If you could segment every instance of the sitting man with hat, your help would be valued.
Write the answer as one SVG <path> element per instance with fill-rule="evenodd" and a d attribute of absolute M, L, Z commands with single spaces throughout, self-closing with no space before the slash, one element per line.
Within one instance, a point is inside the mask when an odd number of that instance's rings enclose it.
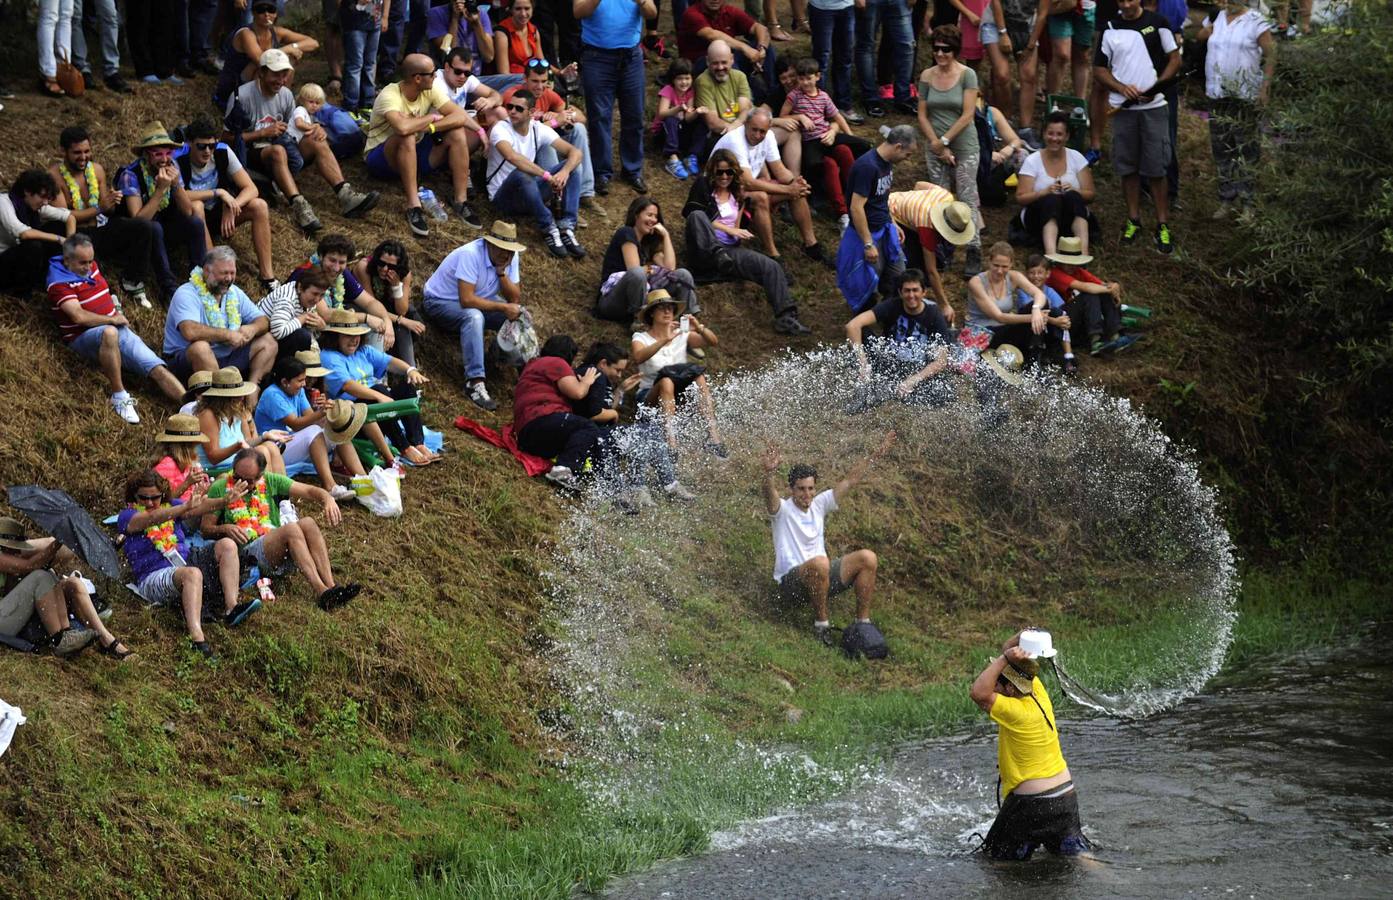
<path fill-rule="evenodd" d="M 894 395 L 903 401 L 923 403 L 946 402 L 952 397 L 952 389 L 940 380 L 930 380 L 949 366 L 949 347 L 955 344 L 955 338 L 938 306 L 925 300 L 925 275 L 917 269 L 908 269 L 899 277 L 899 297 L 887 298 L 851 319 L 845 327 L 846 336 L 857 358 L 862 389 L 853 410 L 860 411 L 888 398 L 874 391 L 871 386 L 872 371 L 895 381 Z M 863 339 L 865 329 L 878 325 L 880 335 L 872 344 L 873 359 L 867 356 Z"/>
<path fill-rule="evenodd" d="M 1041 844 L 1055 855 L 1079 855 L 1091 848 L 1081 829 L 1076 792 L 1060 747 L 1058 723 L 1047 691 L 1038 676 L 1041 659 L 1055 656 L 1050 633 L 1026 629 L 1006 641 L 1000 654 L 983 669 L 970 688 L 971 699 L 998 724 L 998 768 L 1000 780 L 1000 809 L 981 849 L 995 860 L 1027 860 Z"/>
<path fill-rule="evenodd" d="M 266 460 L 256 449 L 248 448 L 236 453 L 231 471 L 210 484 L 207 497 L 214 500 L 230 497 L 221 509 L 204 514 L 201 524 L 203 534 L 211 539 L 227 536 L 240 545 L 243 558 L 256 564 L 264 576 L 284 575 L 297 568 L 307 578 L 321 608 L 327 611 L 348 602 L 360 592 L 361 586 L 355 583 L 338 585 L 335 580 L 325 539 L 317 523 L 309 516 L 299 516 L 296 522 L 284 521 L 281 516 L 281 501 L 311 499 L 322 503 L 326 522 L 334 527 L 341 522 L 341 512 L 333 496 L 321 488 L 293 481 L 286 476 L 265 472 Z"/>
<path fill-rule="evenodd" d="M 228 246 L 218 246 L 207 252 L 200 267 L 191 272 L 190 281 L 179 287 L 172 298 L 166 320 L 163 353 L 175 373 L 181 375 L 197 370 L 213 370 L 235 365 L 252 383 L 259 384 L 269 371 L 276 357 L 277 342 L 269 333 L 269 320 L 235 283 L 237 259 L 235 251 Z"/>
<path fill-rule="evenodd" d="M 484 331 L 499 329 L 504 321 L 515 320 L 522 314 L 519 254 L 527 248 L 516 240 L 516 226 L 499 220 L 494 222 L 490 234 L 452 250 L 434 271 L 424 286 L 423 312 L 437 327 L 459 335 L 468 398 L 478 407 L 491 411 L 498 407 L 485 386 Z"/>
<path fill-rule="evenodd" d="M 912 191 L 891 192 L 888 197 L 888 208 L 892 220 L 903 233 L 902 244 L 908 266 L 926 273 L 933 300 L 946 321 L 952 326 L 956 317 L 942 281 L 940 266 L 946 266 L 952 248 L 968 245 L 976 235 L 971 206 L 956 199 L 948 190 L 926 181 L 918 181 Z"/>
<path fill-rule="evenodd" d="M 98 362 L 108 382 L 112 407 L 128 424 L 140 423 L 134 400 L 123 387 L 122 368 L 138 371 L 150 379 L 172 400 L 179 401 L 185 389 L 158 355 L 147 346 L 116 307 L 108 284 L 96 263 L 93 241 L 80 231 L 64 240 L 62 254 L 50 260 L 48 279 L 48 297 L 63 340 L 77 355 Z"/>
<path fill-rule="evenodd" d="M 166 255 L 174 250 L 177 242 L 184 241 L 190 264 L 195 264 L 202 259 L 207 248 L 204 224 L 188 193 L 179 168 L 172 155 L 182 144 L 171 137 L 161 122 L 156 121 L 142 132 L 141 139 L 132 149 L 137 159 L 118 172 L 116 185 L 122 196 L 126 215 L 152 221 L 158 230 L 158 237 Z M 173 269 L 165 258 L 160 266 Z"/>
<path fill-rule="evenodd" d="M 83 579 L 76 576 L 60 578 L 50 570 L 54 565 L 69 571 L 77 558 L 51 537 L 28 541 L 21 523 L 12 518 L 0 516 L 0 637 L 11 638 L 19 634 L 36 612 L 52 649 L 63 653 L 64 638 L 69 632 L 69 615 L 74 616 L 87 628 L 96 633 L 101 653 L 119 660 L 129 657 L 133 653 L 108 630 L 96 610 Z"/>
<path fill-rule="evenodd" d="M 1045 284 L 1065 299 L 1070 319 L 1076 332 L 1080 330 L 1092 356 L 1125 349 L 1137 340 L 1136 336 L 1120 334 L 1122 286 L 1117 282 L 1105 282 L 1083 267 L 1094 258 L 1082 252 L 1082 243 L 1078 237 L 1059 237 L 1056 251 L 1044 255 L 1053 264 Z"/>

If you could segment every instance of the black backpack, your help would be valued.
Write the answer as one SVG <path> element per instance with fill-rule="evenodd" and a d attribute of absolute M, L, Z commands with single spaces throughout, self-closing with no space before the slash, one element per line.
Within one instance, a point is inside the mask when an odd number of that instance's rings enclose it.
<path fill-rule="evenodd" d="M 841 644 L 842 650 L 853 659 L 863 656 L 868 659 L 885 659 L 888 654 L 888 648 L 883 633 L 871 622 L 854 622 L 843 631 Z"/>
<path fill-rule="evenodd" d="M 980 205 L 986 207 L 998 207 L 1005 204 L 1007 198 L 1006 179 L 1010 176 L 1005 166 L 993 166 L 992 159 L 996 137 L 996 131 L 989 110 L 977 110 L 974 114 L 974 125 L 979 145 L 979 162 L 977 174 L 977 182 Z"/>

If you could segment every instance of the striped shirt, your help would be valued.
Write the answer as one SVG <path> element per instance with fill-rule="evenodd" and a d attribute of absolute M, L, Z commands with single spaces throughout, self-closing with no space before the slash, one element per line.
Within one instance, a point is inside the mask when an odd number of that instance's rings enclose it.
<path fill-rule="evenodd" d="M 819 139 L 825 135 L 831 121 L 835 120 L 838 110 L 831 98 L 825 91 L 819 90 L 815 96 L 811 96 L 799 88 L 788 95 L 791 106 L 791 114 L 808 116 L 814 126 L 804 132 L 803 140 Z"/>
<path fill-rule="evenodd" d="M 299 282 L 292 280 L 281 285 L 266 295 L 257 306 L 270 319 L 270 334 L 279 341 L 303 327 L 299 317 L 305 312 L 299 301 Z"/>
<path fill-rule="evenodd" d="M 934 228 L 930 213 L 934 208 L 953 202 L 955 198 L 951 192 L 939 186 L 932 186 L 927 189 L 889 193 L 888 201 L 892 220 L 903 227 L 916 228 Z"/>
<path fill-rule="evenodd" d="M 48 296 L 64 343 L 69 343 L 92 326 L 76 324 L 62 307 L 67 302 L 76 301 L 86 313 L 104 316 L 115 315 L 115 306 L 106 280 L 94 262 L 88 281 L 60 282 L 51 283 L 48 288 Z"/>

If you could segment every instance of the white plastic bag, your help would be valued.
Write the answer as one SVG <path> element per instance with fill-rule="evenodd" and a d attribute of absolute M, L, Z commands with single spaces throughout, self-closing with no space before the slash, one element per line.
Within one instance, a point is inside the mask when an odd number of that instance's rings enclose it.
<path fill-rule="evenodd" d="M 507 363 L 520 367 L 538 356 L 539 348 L 539 340 L 532 323 L 530 311 L 523 307 L 518 318 L 504 322 L 496 332 L 495 343 L 501 355 Z"/>
<path fill-rule="evenodd" d="M 369 472 L 368 479 L 372 490 L 368 493 L 363 493 L 359 488 L 358 501 L 375 515 L 382 517 L 396 517 L 401 515 L 403 510 L 401 496 L 400 479 L 397 473 L 391 470 L 376 466 Z"/>
<path fill-rule="evenodd" d="M 19 707 L 12 706 L 0 699 L 0 756 L 6 751 L 12 740 L 16 728 L 26 722 L 26 718 Z"/>

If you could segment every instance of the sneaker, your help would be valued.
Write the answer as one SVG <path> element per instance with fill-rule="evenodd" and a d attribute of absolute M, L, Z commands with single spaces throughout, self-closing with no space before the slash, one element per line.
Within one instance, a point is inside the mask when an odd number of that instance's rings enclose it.
<path fill-rule="evenodd" d="M 337 501 L 348 501 L 356 498 L 357 494 L 353 489 L 345 485 L 336 484 L 330 491 L 331 498 Z"/>
<path fill-rule="evenodd" d="M 1121 244 L 1133 244 L 1136 240 L 1141 230 L 1141 224 L 1138 220 L 1129 218 L 1124 225 L 1120 238 Z"/>
<path fill-rule="evenodd" d="M 849 214 L 842 214 L 838 216 L 839 231 L 844 234 L 850 223 L 850 219 Z"/>
<path fill-rule="evenodd" d="M 118 72 L 105 76 L 103 80 L 107 88 L 112 91 L 118 93 L 134 93 L 134 89 Z"/>
<path fill-rule="evenodd" d="M 544 240 L 545 245 L 553 257 L 560 258 L 565 258 L 570 255 L 565 245 L 562 241 L 561 234 L 557 228 L 551 228 L 547 234 Z"/>
<path fill-rule="evenodd" d="M 820 625 L 814 624 L 813 629 L 814 637 L 822 644 L 827 647 L 832 648 L 836 648 L 836 640 L 832 633 L 832 629 L 830 625 Z"/>
<path fill-rule="evenodd" d="M 729 459 L 729 453 L 724 444 L 718 441 L 708 440 L 703 446 L 706 451 L 717 458 L 723 460 Z"/>
<path fill-rule="evenodd" d="M 580 259 L 585 257 L 586 251 L 578 241 L 572 229 L 567 228 L 560 231 L 560 240 L 566 252 L 573 258 Z"/>
<path fill-rule="evenodd" d="M 675 480 L 663 488 L 665 494 L 669 500 L 686 503 L 695 502 L 698 497 L 694 494 L 678 481 Z"/>
<path fill-rule="evenodd" d="M 467 390 L 468 399 L 477 406 L 487 411 L 495 411 L 497 408 L 497 402 L 491 398 L 483 381 L 477 381 L 470 385 Z"/>
<path fill-rule="evenodd" d="M 790 335 L 803 335 L 811 333 L 811 329 L 800 321 L 796 315 L 790 313 L 777 318 L 774 323 L 774 329 L 776 333 Z"/>
<path fill-rule="evenodd" d="M 1090 340 L 1090 347 L 1089 352 L 1091 356 L 1098 356 L 1110 349 L 1110 342 L 1104 341 L 1100 335 L 1093 335 Z"/>
<path fill-rule="evenodd" d="M 1159 223 L 1156 229 L 1155 236 L 1155 243 L 1157 251 L 1164 255 L 1170 255 L 1173 251 L 1172 235 L 1167 223 Z"/>
<path fill-rule="evenodd" d="M 675 178 L 679 180 L 684 180 L 690 176 L 683 162 L 674 156 L 667 159 L 664 165 L 664 169 Z"/>
<path fill-rule="evenodd" d="M 361 192 L 355 191 L 349 183 L 345 183 L 339 190 L 337 195 L 341 206 L 341 213 L 348 218 L 361 218 L 377 204 L 381 196 L 377 191 Z"/>
<path fill-rule="evenodd" d="M 886 107 L 880 100 L 872 100 L 865 103 L 866 114 L 871 117 L 878 118 L 883 118 L 886 114 Z"/>
<path fill-rule="evenodd" d="M 1042 149 L 1043 145 L 1033 128 L 1026 127 L 1018 130 L 1017 134 L 1030 151 L 1037 151 Z"/>
<path fill-rule="evenodd" d="M 122 279 L 120 283 L 121 291 L 128 299 L 133 300 L 139 304 L 142 308 L 149 309 L 154 308 L 148 298 L 146 287 L 143 282 L 137 281 L 133 282 Z"/>
<path fill-rule="evenodd" d="M 604 175 L 595 177 L 595 194 L 602 197 L 609 195 L 610 177 Z"/>
<path fill-rule="evenodd" d="M 918 111 L 918 107 L 917 103 L 907 100 L 894 100 L 891 106 L 894 112 L 901 115 L 917 116 Z"/>
<path fill-rule="evenodd" d="M 110 396 L 110 403 L 117 414 L 128 424 L 140 424 L 141 420 L 135 408 L 135 400 L 128 395 L 114 395 Z"/>
<path fill-rule="evenodd" d="M 881 84 L 878 89 L 878 95 L 881 100 L 892 100 L 894 96 L 894 88 L 892 84 Z"/>
<path fill-rule="evenodd" d="M 852 108 L 848 108 L 841 113 L 849 124 L 854 125 L 859 125 L 864 124 L 865 118 L 861 113 Z"/>
<path fill-rule="evenodd" d="M 207 662 L 212 663 L 218 660 L 216 653 L 212 650 L 208 642 L 206 641 L 191 641 L 191 649 L 201 655 Z"/>
<path fill-rule="evenodd" d="M 582 488 L 580 482 L 569 468 L 565 466 L 553 465 L 545 474 L 545 478 L 562 489 L 579 492 Z"/>
<path fill-rule="evenodd" d="M 298 513 L 291 499 L 287 498 L 280 501 L 278 508 L 281 521 L 282 524 L 286 524 L 293 523 L 298 521 Z"/>
<path fill-rule="evenodd" d="M 258 597 L 238 604 L 224 616 L 223 621 L 227 627 L 238 627 L 251 615 L 261 608 L 262 602 Z"/>
<path fill-rule="evenodd" d="M 576 229 L 586 229 L 590 226 L 588 220 L 578 211 L 576 214 Z"/>
<path fill-rule="evenodd" d="M 697 156 L 692 154 L 685 159 L 685 166 L 690 175 L 694 176 L 700 174 L 701 170 L 701 166 Z"/>
<path fill-rule="evenodd" d="M 186 84 L 186 81 L 178 75 L 172 74 L 164 79 L 162 83 L 170 85 L 179 86 Z"/>
<path fill-rule="evenodd" d="M 411 232 L 418 237 L 425 237 L 429 235 L 429 228 L 424 210 L 420 207 L 411 207 L 406 210 L 406 219 Z"/>
<path fill-rule="evenodd" d="M 452 204 L 452 208 L 456 215 L 468 226 L 475 229 L 482 229 L 482 223 L 477 214 L 469 202 L 466 200 Z"/>
<path fill-rule="evenodd" d="M 1087 166 L 1094 167 L 1100 162 L 1102 157 L 1101 150 L 1097 148 L 1090 148 L 1085 152 L 1084 156 Z"/>
<path fill-rule="evenodd" d="M 297 195 L 292 202 L 292 215 L 296 225 L 306 232 L 312 234 L 322 229 L 322 224 L 307 199 L 302 195 Z"/>
<path fill-rule="evenodd" d="M 1118 353 L 1124 351 L 1137 342 L 1141 337 L 1137 335 L 1120 335 L 1110 342 L 1111 352 Z"/>
<path fill-rule="evenodd" d="M 983 271 L 982 264 L 981 251 L 979 247 L 968 247 L 965 253 L 964 270 L 964 275 L 969 278 L 978 275 Z"/>
<path fill-rule="evenodd" d="M 153 74 L 145 75 L 140 79 L 143 83 L 159 85 L 161 81 L 159 77 Z"/>
<path fill-rule="evenodd" d="M 1063 374 L 1068 377 L 1072 377 L 1076 375 L 1079 367 L 1076 359 L 1072 357 L 1064 358 L 1063 365 Z"/>
<path fill-rule="evenodd" d="M 649 188 L 642 173 L 630 173 L 626 172 L 622 177 L 625 182 L 636 192 L 640 194 L 645 195 L 649 193 Z"/>

